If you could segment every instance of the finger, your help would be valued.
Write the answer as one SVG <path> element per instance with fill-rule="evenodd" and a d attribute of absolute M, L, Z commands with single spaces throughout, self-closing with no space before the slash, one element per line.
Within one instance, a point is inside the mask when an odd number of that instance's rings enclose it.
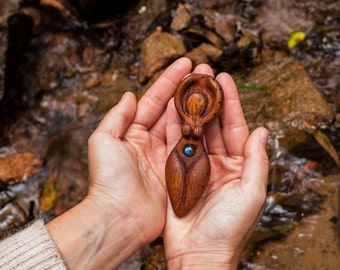
<path fill-rule="evenodd" d="M 213 71 L 211 67 L 209 65 L 205 64 L 200 64 L 196 66 L 192 73 L 205 74 L 212 76 L 213 76 Z"/>
<path fill-rule="evenodd" d="M 243 156 L 244 146 L 246 141 L 249 135 L 248 127 L 245 119 L 243 113 L 241 105 L 236 86 L 233 80 L 229 74 L 225 73 L 220 73 L 217 77 L 217 79 L 221 85 L 224 92 L 224 105 L 221 116 L 221 120 L 222 132 L 224 143 L 230 156 Z"/>
<path fill-rule="evenodd" d="M 170 153 L 177 143 L 178 141 L 181 137 L 181 129 L 182 123 L 181 125 L 181 120 L 176 110 L 174 103 L 174 99 L 172 98 L 169 102 L 169 103 L 167 107 L 167 114 L 166 135 L 168 148 L 168 152 Z"/>
<path fill-rule="evenodd" d="M 151 134 L 159 139 L 165 143 L 166 141 L 166 125 L 167 119 L 166 112 L 163 112 L 163 113 L 155 124 L 149 130 L 150 134 Z"/>
<path fill-rule="evenodd" d="M 180 58 L 170 65 L 150 88 L 143 96 L 138 104 L 138 108 L 134 122 L 144 126 L 148 129 L 155 123 L 164 111 L 170 98 L 172 97 L 178 85 L 184 76 L 190 72 L 191 66 L 191 61 L 187 58 Z"/>
<path fill-rule="evenodd" d="M 249 193 L 250 197 L 252 193 L 258 201 L 258 203 L 264 203 L 266 193 L 268 178 L 268 170 L 269 165 L 268 158 L 266 151 L 266 146 L 268 138 L 268 131 L 264 128 L 256 128 L 249 137 L 245 146 L 244 157 L 244 165 L 241 177 L 242 183 L 246 189 Z"/>
<path fill-rule="evenodd" d="M 226 147 L 224 143 L 222 134 L 221 130 L 221 126 L 219 118 L 218 118 L 214 120 L 212 124 L 208 129 L 206 133 L 206 143 L 209 154 L 216 155 L 221 155 L 226 156 L 227 152 Z"/>
<path fill-rule="evenodd" d="M 134 94 L 130 92 L 126 92 L 121 99 L 118 104 L 111 109 L 104 117 L 101 121 L 97 128 L 97 131 L 107 132 L 111 133 L 112 136 L 116 138 L 121 138 L 133 120 L 136 112 L 137 107 L 137 103 L 136 98 Z"/>

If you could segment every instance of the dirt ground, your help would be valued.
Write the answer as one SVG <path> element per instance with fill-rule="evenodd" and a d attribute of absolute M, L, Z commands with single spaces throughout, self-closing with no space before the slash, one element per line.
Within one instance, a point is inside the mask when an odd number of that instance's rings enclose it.
<path fill-rule="evenodd" d="M 327 194 L 327 198 L 324 203 L 323 208 L 317 215 L 312 215 L 304 218 L 292 232 L 282 240 L 269 242 L 263 245 L 253 261 L 255 269 L 268 269 L 272 270 L 277 269 L 283 270 L 288 269 L 299 269 L 336 270 L 340 269 L 340 223 L 339 219 L 340 215 L 340 174 L 325 177 L 324 180 Z"/>

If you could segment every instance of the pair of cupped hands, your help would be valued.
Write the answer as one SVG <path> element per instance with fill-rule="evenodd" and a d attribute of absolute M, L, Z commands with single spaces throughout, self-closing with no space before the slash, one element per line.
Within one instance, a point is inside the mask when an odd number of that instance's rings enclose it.
<path fill-rule="evenodd" d="M 184 217 L 179 218 L 174 214 L 168 197 L 165 178 L 165 165 L 168 155 L 181 137 L 181 123 L 172 98 L 179 83 L 192 69 L 191 61 L 186 58 L 180 58 L 169 66 L 138 102 L 133 93 L 126 92 L 117 105 L 108 112 L 88 141 L 89 177 L 89 191 L 85 199 L 75 207 L 49 223 L 48 228 L 66 262 L 71 269 L 111 269 L 117 267 L 140 247 L 149 243 L 163 233 L 164 247 L 168 269 L 236 269 L 241 251 L 260 217 L 265 200 L 268 175 L 268 160 L 266 152 L 268 133 L 265 128 L 257 128 L 250 135 L 242 110 L 236 87 L 230 75 L 222 72 L 215 77 L 224 91 L 224 105 L 220 117 L 211 124 L 205 136 L 205 142 L 211 164 L 211 174 L 208 186 L 195 207 Z M 201 63 L 191 72 L 213 75 L 212 67 Z"/>

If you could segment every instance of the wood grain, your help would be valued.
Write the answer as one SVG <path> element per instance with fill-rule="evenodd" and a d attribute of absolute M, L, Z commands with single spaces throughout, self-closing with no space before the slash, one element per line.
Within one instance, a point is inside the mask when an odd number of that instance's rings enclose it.
<path fill-rule="evenodd" d="M 176 109 L 182 120 L 182 136 L 168 157 L 165 168 L 167 187 L 171 203 L 176 216 L 183 217 L 196 205 L 202 195 L 208 184 L 210 173 L 210 163 L 208 154 L 203 144 L 203 138 L 209 125 L 215 118 L 219 116 L 223 106 L 223 93 L 222 88 L 218 82 L 211 76 L 202 74 L 191 74 L 184 78 L 178 87 L 175 94 L 174 99 Z"/>

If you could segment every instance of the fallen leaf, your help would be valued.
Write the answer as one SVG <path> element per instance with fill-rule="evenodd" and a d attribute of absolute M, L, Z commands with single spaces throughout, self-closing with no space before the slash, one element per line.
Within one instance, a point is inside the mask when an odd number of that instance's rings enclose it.
<path fill-rule="evenodd" d="M 55 190 L 54 185 L 52 180 L 48 180 L 44 187 L 41 195 L 39 199 L 40 207 L 41 211 L 44 212 L 48 212 L 53 207 L 57 194 Z"/>
<path fill-rule="evenodd" d="M 287 44 L 288 48 L 291 49 L 297 45 L 298 44 L 305 39 L 305 35 L 306 36 L 304 32 L 297 31 L 299 32 L 293 32 L 289 38 Z"/>
<path fill-rule="evenodd" d="M 337 152 L 329 138 L 319 129 L 314 129 L 310 123 L 307 120 L 303 119 L 303 122 L 305 126 L 322 148 L 328 152 L 328 153 L 332 158 L 335 162 L 338 167 L 340 168 L 340 161 L 339 156 Z"/>

